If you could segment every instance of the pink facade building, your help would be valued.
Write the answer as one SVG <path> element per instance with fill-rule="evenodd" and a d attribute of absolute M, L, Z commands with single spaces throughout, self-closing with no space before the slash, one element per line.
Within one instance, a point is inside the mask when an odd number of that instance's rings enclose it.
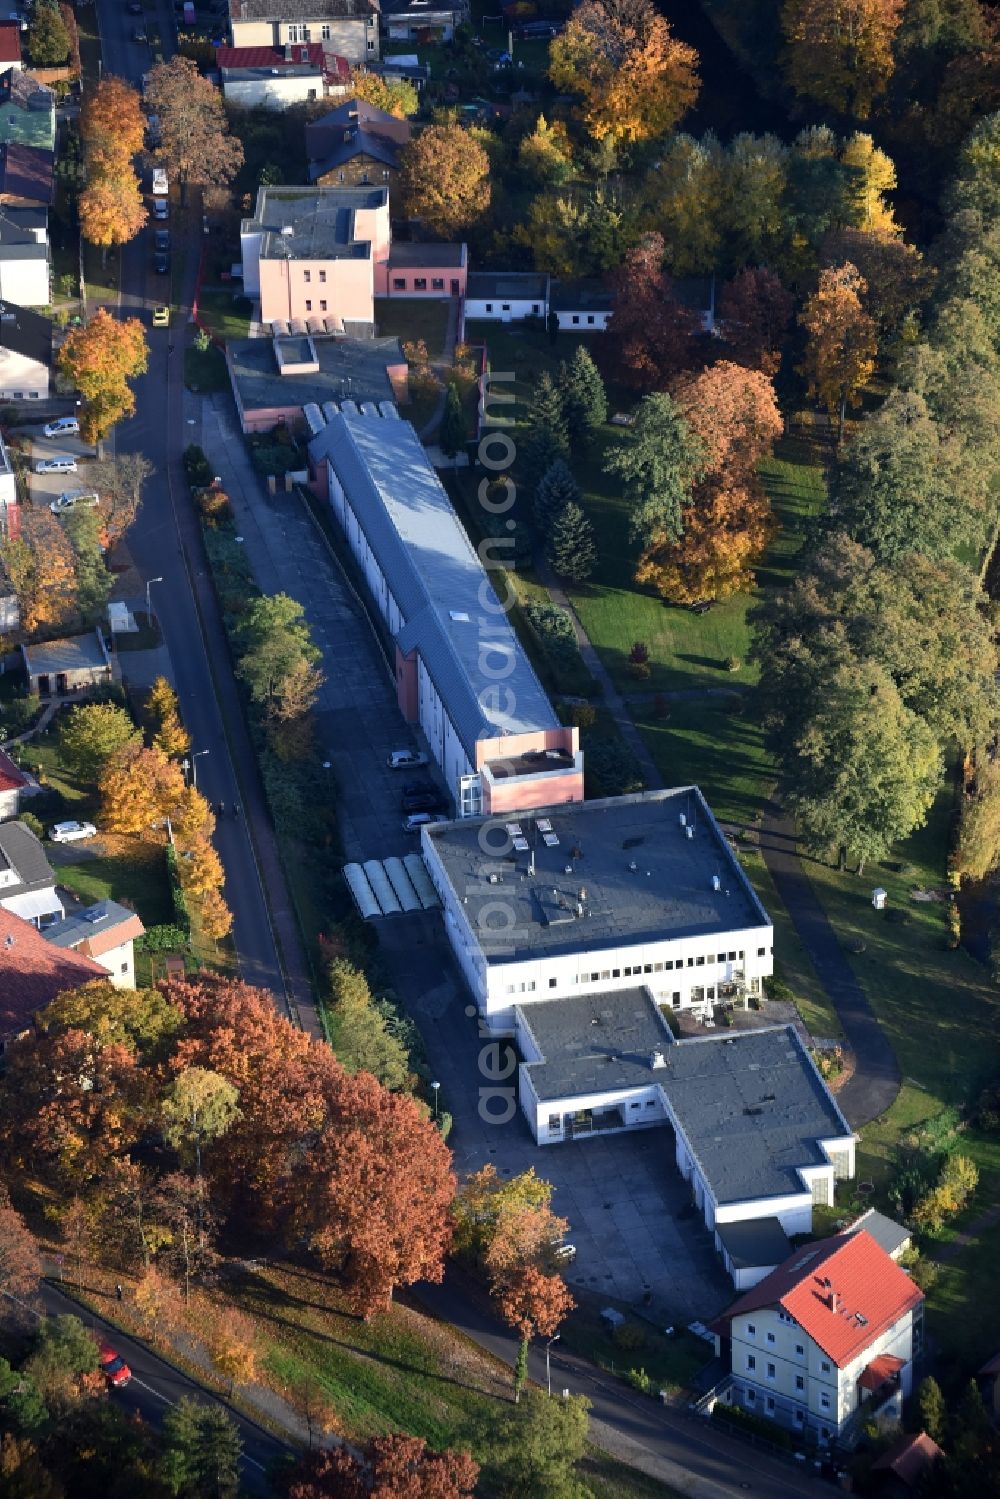
<path fill-rule="evenodd" d="M 254 215 L 240 225 L 244 291 L 259 302 L 262 324 L 300 324 L 311 331 L 371 336 L 376 324 L 375 298 L 392 296 L 463 297 L 467 279 L 467 252 L 464 244 L 392 244 L 389 214 L 389 195 L 387 187 L 260 187 Z"/>

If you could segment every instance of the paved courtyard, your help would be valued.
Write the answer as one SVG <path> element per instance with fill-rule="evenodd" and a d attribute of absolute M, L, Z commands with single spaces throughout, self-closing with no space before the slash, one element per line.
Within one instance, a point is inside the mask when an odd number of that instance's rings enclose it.
<path fill-rule="evenodd" d="M 732 1299 L 732 1288 L 719 1263 L 710 1235 L 691 1205 L 689 1191 L 674 1167 L 674 1136 L 669 1126 L 538 1148 L 516 1104 L 516 1072 L 500 1082 L 492 1080 L 506 1068 L 493 1043 L 479 1037 L 477 1021 L 450 956 L 439 916 L 432 914 L 377 922 L 382 949 L 398 995 L 419 1023 L 440 1088 L 441 1107 L 451 1112 L 455 1121 L 450 1141 L 460 1175 L 492 1162 L 501 1176 L 515 1175 L 531 1166 L 554 1185 L 553 1209 L 570 1223 L 567 1238 L 579 1251 L 566 1276 L 571 1287 L 635 1304 L 648 1295 L 665 1323 L 680 1323 L 714 1314 Z"/>

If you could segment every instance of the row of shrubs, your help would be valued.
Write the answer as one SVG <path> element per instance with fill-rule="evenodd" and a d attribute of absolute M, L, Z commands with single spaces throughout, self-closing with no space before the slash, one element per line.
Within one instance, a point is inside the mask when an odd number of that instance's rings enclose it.
<path fill-rule="evenodd" d="M 524 612 L 528 624 L 535 637 L 558 692 L 568 695 L 590 696 L 595 691 L 595 683 L 584 663 L 577 640 L 571 617 L 568 611 L 551 603 L 533 601 L 525 605 Z"/>

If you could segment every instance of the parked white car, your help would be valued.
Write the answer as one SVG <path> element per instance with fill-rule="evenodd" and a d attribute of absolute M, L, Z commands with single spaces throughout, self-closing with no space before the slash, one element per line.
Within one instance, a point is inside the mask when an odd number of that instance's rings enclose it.
<path fill-rule="evenodd" d="M 167 196 L 169 191 L 167 172 L 162 168 L 154 168 L 152 174 L 152 192 L 154 196 Z"/>
<path fill-rule="evenodd" d="M 55 457 L 36 460 L 34 470 L 36 474 L 59 473 L 75 473 L 77 469 L 76 459 L 68 455 L 60 455 Z"/>
<path fill-rule="evenodd" d="M 80 430 L 79 422 L 76 417 L 61 417 L 46 424 L 43 429 L 45 438 L 54 438 L 60 436 L 78 435 Z"/>
<path fill-rule="evenodd" d="M 62 514 L 71 511 L 77 507 L 94 508 L 98 506 L 100 502 L 98 494 L 83 488 L 67 490 L 50 503 L 50 510 L 55 514 Z"/>
<path fill-rule="evenodd" d="M 59 843 L 65 843 L 87 839 L 96 836 L 97 830 L 94 825 L 86 822 L 72 821 L 63 821 L 50 828 L 49 833 L 51 841 Z"/>
<path fill-rule="evenodd" d="M 427 755 L 421 752 L 404 749 L 392 751 L 387 759 L 387 767 L 394 770 L 414 769 L 425 766 L 430 762 Z"/>
<path fill-rule="evenodd" d="M 419 833 L 420 829 L 426 826 L 445 822 L 449 820 L 445 815 L 425 812 L 409 814 L 403 821 L 402 826 L 404 833 L 410 834 Z"/>

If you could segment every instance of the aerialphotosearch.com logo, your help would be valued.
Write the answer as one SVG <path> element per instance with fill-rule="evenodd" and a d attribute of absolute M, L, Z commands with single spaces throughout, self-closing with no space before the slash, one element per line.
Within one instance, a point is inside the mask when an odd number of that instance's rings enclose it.
<path fill-rule="evenodd" d="M 478 668 L 485 682 L 477 695 L 481 711 L 492 719 L 509 721 L 516 715 L 516 691 L 508 680 L 516 667 L 516 652 L 507 615 L 516 599 L 509 577 L 515 566 L 517 521 L 512 514 L 517 492 L 509 472 L 516 458 L 516 446 L 509 430 L 488 424 L 494 407 L 512 407 L 516 399 L 512 390 L 496 390 L 495 385 L 513 383 L 515 373 L 488 371 L 484 374 L 478 462 L 488 473 L 478 484 L 478 502 L 491 521 L 477 551 L 487 576 L 480 585 Z M 466 893 L 480 892 L 486 886 L 493 897 L 481 904 L 476 915 L 480 945 L 494 956 L 512 948 L 517 916 L 510 899 L 495 898 L 496 886 L 487 884 L 490 872 L 498 869 L 498 860 L 510 851 L 511 839 L 502 820 L 487 819 L 479 828 L 478 841 L 482 856 L 475 881 Z M 517 1111 L 517 1054 L 509 1041 L 494 1039 L 475 1005 L 466 1006 L 466 1016 L 477 1019 L 479 1037 L 482 1042 L 478 1059 L 479 1072 L 486 1085 L 479 1088 L 478 1113 L 488 1125 L 509 1123 Z M 504 517 L 505 536 L 496 534 L 495 517 Z M 503 593 L 492 585 L 496 573 L 502 574 Z"/>

